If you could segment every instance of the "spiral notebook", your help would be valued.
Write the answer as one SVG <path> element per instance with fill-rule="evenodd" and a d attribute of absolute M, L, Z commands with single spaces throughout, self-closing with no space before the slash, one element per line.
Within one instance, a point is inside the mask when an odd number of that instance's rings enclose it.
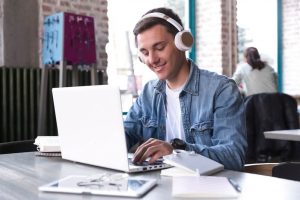
<path fill-rule="evenodd" d="M 210 175 L 223 170 L 224 166 L 221 164 L 211 159 L 196 153 L 192 151 L 191 152 L 182 150 L 175 150 L 172 154 L 165 156 L 164 157 L 164 162 L 176 167 L 177 168 L 173 168 L 162 170 L 161 174 L 163 175 L 170 176 L 179 176 L 178 174 L 178 170 L 181 169 L 181 174 L 184 175 L 194 176 L 203 175 Z M 186 173 L 183 172 L 186 171 Z"/>

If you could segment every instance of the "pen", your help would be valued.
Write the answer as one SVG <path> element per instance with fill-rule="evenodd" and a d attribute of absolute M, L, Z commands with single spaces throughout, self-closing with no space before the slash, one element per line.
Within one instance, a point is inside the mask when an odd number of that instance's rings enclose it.
<path fill-rule="evenodd" d="M 236 191 L 240 193 L 241 192 L 241 188 L 232 178 L 228 178 L 229 183 L 233 186 Z"/>

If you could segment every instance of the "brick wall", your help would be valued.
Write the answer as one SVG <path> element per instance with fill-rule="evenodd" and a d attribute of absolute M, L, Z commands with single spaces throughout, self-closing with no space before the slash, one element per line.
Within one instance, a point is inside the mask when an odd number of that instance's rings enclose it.
<path fill-rule="evenodd" d="M 283 92 L 296 96 L 300 97 L 300 58 L 299 60 L 300 52 L 300 0 L 283 0 L 283 6 L 282 4 L 283 12 L 283 70 Z"/>
<path fill-rule="evenodd" d="M 106 70 L 107 66 L 107 54 L 105 48 L 108 41 L 108 28 L 107 5 L 107 0 L 71 0 L 73 1 L 67 0 L 39 0 L 40 8 L 39 33 L 40 37 L 42 37 L 43 29 L 43 20 L 45 16 L 50 15 L 57 12 L 69 12 L 77 14 L 85 15 L 90 16 L 94 18 L 95 25 L 96 45 L 97 68 L 99 69 Z M 42 48 L 42 43 L 40 43 L 40 52 Z"/>
<path fill-rule="evenodd" d="M 237 22 L 236 17 L 237 13 L 236 8 L 236 0 L 228 0 L 226 1 L 222 1 L 221 5 L 222 15 L 222 28 L 221 33 L 222 33 L 221 37 L 222 45 L 222 74 L 226 75 L 231 77 L 236 67 L 238 54 L 237 56 L 237 28 L 236 24 Z"/>
<path fill-rule="evenodd" d="M 232 73 L 232 69 L 235 69 L 236 62 L 237 56 L 236 45 L 237 41 L 236 22 L 236 0 L 222 1 L 200 0 L 202 1 L 196 1 L 196 49 L 197 57 L 196 61 L 200 67 L 212 71 L 230 76 Z"/>

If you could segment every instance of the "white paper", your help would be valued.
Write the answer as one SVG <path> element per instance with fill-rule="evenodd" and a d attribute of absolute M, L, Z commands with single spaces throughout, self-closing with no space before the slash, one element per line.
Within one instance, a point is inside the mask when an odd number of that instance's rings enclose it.
<path fill-rule="evenodd" d="M 239 194 L 229 182 L 227 178 L 226 177 L 206 176 L 187 176 L 183 177 L 173 177 L 173 181 L 172 196 L 175 197 L 201 198 L 236 198 L 240 195 Z"/>
<path fill-rule="evenodd" d="M 173 168 L 169 168 L 161 170 L 161 175 L 164 176 L 169 176 L 173 177 L 178 176 L 198 176 L 198 174 L 194 172 L 189 171 L 179 167 L 171 167 Z"/>
<path fill-rule="evenodd" d="M 60 152 L 60 146 L 59 137 L 57 136 L 38 136 L 35 140 L 34 144 L 38 146 L 38 150 L 41 152 Z"/>

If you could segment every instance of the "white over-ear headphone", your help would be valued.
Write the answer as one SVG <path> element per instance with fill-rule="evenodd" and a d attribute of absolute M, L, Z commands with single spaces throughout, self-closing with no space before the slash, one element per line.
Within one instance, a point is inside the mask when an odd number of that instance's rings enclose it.
<path fill-rule="evenodd" d="M 146 18 L 157 17 L 165 20 L 174 26 L 179 32 L 175 35 L 175 40 L 174 38 L 175 45 L 179 50 L 184 51 L 190 50 L 192 47 L 194 39 L 190 31 L 186 30 L 175 20 L 166 15 L 166 14 L 158 12 L 152 12 L 154 13 L 149 13 L 143 16 L 140 21 Z"/>

